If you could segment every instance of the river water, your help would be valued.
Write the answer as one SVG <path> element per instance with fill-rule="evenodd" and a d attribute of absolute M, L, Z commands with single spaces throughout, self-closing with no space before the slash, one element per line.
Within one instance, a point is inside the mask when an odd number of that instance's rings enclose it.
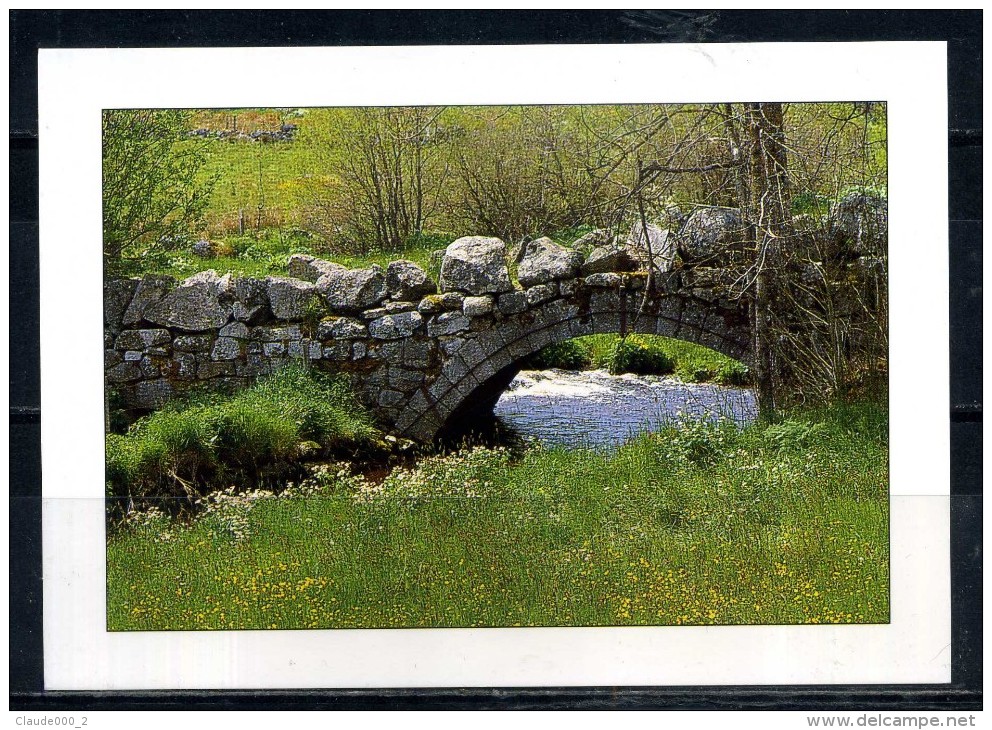
<path fill-rule="evenodd" d="M 754 420 L 757 414 L 756 398 L 752 390 L 708 384 L 687 383 L 667 376 L 611 375 L 604 370 L 575 372 L 553 369 L 540 371 L 521 371 L 498 401 L 495 415 L 526 438 L 533 438 L 550 445 L 583 446 L 614 448 L 638 433 L 656 430 L 687 417 L 695 419 L 715 419 L 722 416 L 744 425 Z"/>

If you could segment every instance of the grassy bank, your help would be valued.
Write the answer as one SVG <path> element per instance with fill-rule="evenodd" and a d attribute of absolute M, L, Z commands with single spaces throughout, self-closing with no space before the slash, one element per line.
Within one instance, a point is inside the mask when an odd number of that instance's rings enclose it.
<path fill-rule="evenodd" d="M 378 435 L 368 414 L 358 406 L 345 381 L 297 367 L 288 367 L 233 395 L 195 393 L 135 422 L 124 434 L 110 433 L 106 440 L 106 466 L 107 492 L 114 506 L 153 504 L 155 500 L 166 500 L 174 507 L 188 505 L 204 495 L 232 484 L 275 485 L 288 476 L 299 472 L 302 460 L 370 452 Z"/>
<path fill-rule="evenodd" d="M 639 438 L 612 455 L 536 448 L 514 456 L 503 449 L 473 449 L 423 459 L 415 468 L 395 471 L 378 484 L 351 475 L 346 465 L 326 467 L 278 497 L 263 492 L 215 495 L 201 516 L 187 525 L 147 511 L 111 537 L 108 547 L 108 624 L 112 630 L 577 625 L 887 622 L 888 618 L 886 414 L 876 405 L 856 405 L 797 415 L 779 425 L 738 430 L 731 426 L 693 425 Z"/>
<path fill-rule="evenodd" d="M 535 369 L 557 368 L 569 370 L 605 369 L 614 374 L 627 373 L 659 375 L 674 374 L 686 382 L 701 382 L 714 381 L 724 385 L 744 385 L 750 382 L 750 371 L 743 364 L 708 348 L 693 343 L 660 336 L 644 335 L 631 335 L 624 338 L 617 334 L 603 334 L 582 337 L 548 346 L 531 358 L 526 366 Z"/>

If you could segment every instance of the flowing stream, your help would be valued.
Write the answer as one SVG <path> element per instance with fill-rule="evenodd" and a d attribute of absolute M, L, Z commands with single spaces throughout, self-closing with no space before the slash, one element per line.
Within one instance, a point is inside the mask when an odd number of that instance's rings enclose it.
<path fill-rule="evenodd" d="M 613 376 L 603 370 L 577 372 L 552 369 L 540 371 L 522 371 L 500 398 L 495 409 L 495 415 L 526 438 L 535 438 L 549 445 L 615 447 L 641 432 L 657 430 L 669 424 L 677 424 L 683 418 L 704 419 L 729 418 L 742 426 L 754 420 L 758 412 L 753 390 L 702 383 L 687 383 L 672 377 L 631 375 Z"/>

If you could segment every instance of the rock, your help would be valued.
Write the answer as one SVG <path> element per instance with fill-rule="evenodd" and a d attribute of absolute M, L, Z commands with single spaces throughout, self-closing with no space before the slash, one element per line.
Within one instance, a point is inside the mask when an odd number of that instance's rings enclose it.
<path fill-rule="evenodd" d="M 406 398 L 403 393 L 388 389 L 380 391 L 380 392 L 377 398 L 377 404 L 382 407 L 396 407 L 403 403 Z"/>
<path fill-rule="evenodd" d="M 417 305 L 415 303 L 407 301 L 387 301 L 384 306 L 387 313 L 392 314 L 413 311 L 417 309 Z"/>
<path fill-rule="evenodd" d="M 141 351 L 154 346 L 165 344 L 171 342 L 171 336 L 167 329 L 143 329 L 141 330 L 127 330 L 120 333 L 115 342 L 115 348 L 119 350 L 136 350 Z"/>
<path fill-rule="evenodd" d="M 211 349 L 213 338 L 211 335 L 180 335 L 175 338 L 173 342 L 173 349 L 177 351 L 190 353 L 203 352 L 207 352 Z"/>
<path fill-rule="evenodd" d="M 141 370 L 133 361 L 127 361 L 119 364 L 109 369 L 105 373 L 106 382 L 117 383 L 131 382 L 139 380 L 143 377 Z"/>
<path fill-rule="evenodd" d="M 235 279 L 233 285 L 236 299 L 248 307 L 252 307 L 260 305 L 264 305 L 268 303 L 267 293 L 268 285 L 266 281 L 248 277 Z"/>
<path fill-rule="evenodd" d="M 123 358 L 125 362 L 140 362 L 143 355 L 142 351 L 138 350 L 129 350 L 124 352 Z"/>
<path fill-rule="evenodd" d="M 346 270 L 346 267 L 336 263 L 316 258 L 306 254 L 295 254 L 289 257 L 287 268 L 290 277 L 307 281 L 313 283 L 317 282 L 321 276 L 328 273 Z"/>
<path fill-rule="evenodd" d="M 394 366 L 389 368 L 388 375 L 388 383 L 390 387 L 400 391 L 407 392 L 411 391 L 419 387 L 424 382 L 424 374 L 420 372 Z"/>
<path fill-rule="evenodd" d="M 404 313 L 384 316 L 369 323 L 368 328 L 369 333 L 373 338 L 386 340 L 399 339 L 411 336 L 422 324 L 424 318 L 417 312 L 406 312 Z"/>
<path fill-rule="evenodd" d="M 492 296 L 470 296 L 464 298 L 463 305 L 463 312 L 466 316 L 473 317 L 481 316 L 491 314 L 494 310 L 494 301 Z"/>
<path fill-rule="evenodd" d="M 332 308 L 343 311 L 359 311 L 377 306 L 387 298 L 385 273 L 377 264 L 363 269 L 345 269 L 324 274 L 317 280 L 316 287 Z"/>
<path fill-rule="evenodd" d="M 207 271 L 189 278 L 178 287 L 167 294 L 158 302 L 145 311 L 144 317 L 155 324 L 191 331 L 201 331 L 218 328 L 227 323 L 230 318 L 230 311 L 218 302 L 217 285 L 220 279 L 214 271 Z"/>
<path fill-rule="evenodd" d="M 240 341 L 234 338 L 221 336 L 215 342 L 211 352 L 211 359 L 216 361 L 237 359 L 241 354 L 241 345 Z"/>
<path fill-rule="evenodd" d="M 434 294 L 437 290 L 435 283 L 429 278 L 424 270 L 412 261 L 404 260 L 397 260 L 388 264 L 386 271 L 386 285 L 389 296 L 397 300 L 416 301 L 429 294 Z"/>
<path fill-rule="evenodd" d="M 606 231 L 602 229 L 596 229 L 580 237 L 572 243 L 572 247 L 587 256 L 593 249 L 605 246 L 611 243 L 613 239 L 611 235 Z"/>
<path fill-rule="evenodd" d="M 281 357 L 286 353 L 286 346 L 281 342 L 265 342 L 263 345 L 263 353 L 265 357 L 273 358 L 274 357 Z"/>
<path fill-rule="evenodd" d="M 446 292 L 441 297 L 441 302 L 444 308 L 451 311 L 460 311 L 463 307 L 464 295 L 456 292 Z"/>
<path fill-rule="evenodd" d="M 384 316 L 390 313 L 384 306 L 363 311 L 359 316 L 367 322 Z"/>
<path fill-rule="evenodd" d="M 688 219 L 681 229 L 678 239 L 678 251 L 684 262 L 696 264 L 717 265 L 728 262 L 745 250 L 746 231 L 739 210 L 734 208 L 708 207 L 696 210 Z"/>
<path fill-rule="evenodd" d="M 367 355 L 368 349 L 366 343 L 357 340 L 352 347 L 351 355 L 352 359 L 357 360 L 363 359 Z"/>
<path fill-rule="evenodd" d="M 256 305 L 252 306 L 246 305 L 239 301 L 233 303 L 232 314 L 236 320 L 249 324 L 254 323 L 258 321 L 265 308 L 263 305 Z"/>
<path fill-rule="evenodd" d="M 525 287 L 557 280 L 573 278 L 578 274 L 584 258 L 581 253 L 557 244 L 548 238 L 541 238 L 527 244 L 525 252 L 518 269 L 518 281 Z"/>
<path fill-rule="evenodd" d="M 579 279 L 570 279 L 559 281 L 559 292 L 564 297 L 572 296 L 574 294 L 579 290 L 580 283 Z"/>
<path fill-rule="evenodd" d="M 159 408 L 165 405 L 173 396 L 174 392 L 172 384 L 167 379 L 159 379 L 151 381 L 138 383 L 135 387 L 132 403 L 136 408 L 150 409 Z"/>
<path fill-rule="evenodd" d="M 245 339 L 248 337 L 248 327 L 243 322 L 237 321 L 224 326 L 218 333 L 220 337 L 227 337 Z"/>
<path fill-rule="evenodd" d="M 322 348 L 323 359 L 337 361 L 344 361 L 350 358 L 352 350 L 352 346 L 350 342 L 346 341 L 339 341 Z"/>
<path fill-rule="evenodd" d="M 611 243 L 593 250 L 581 267 L 581 274 L 586 275 L 613 272 L 635 271 L 638 267 L 638 262 L 626 248 L 615 243 Z"/>
<path fill-rule="evenodd" d="M 233 304 L 237 298 L 234 276 L 229 272 L 219 278 L 217 285 L 217 293 L 219 301 L 223 304 Z"/>
<path fill-rule="evenodd" d="M 876 196 L 863 193 L 850 193 L 833 206 L 828 217 L 828 234 L 841 254 L 849 252 L 857 256 L 878 256 L 885 255 L 887 251 L 887 226 L 888 220 L 887 201 Z"/>
<path fill-rule="evenodd" d="M 105 327 L 112 332 L 117 332 L 121 330 L 124 316 L 139 284 L 138 280 L 132 279 L 118 279 L 104 282 L 104 319 Z"/>
<path fill-rule="evenodd" d="M 197 379 L 208 379 L 236 374 L 236 368 L 234 362 L 206 362 L 200 364 L 197 368 Z"/>
<path fill-rule="evenodd" d="M 255 327 L 251 330 L 250 335 L 253 340 L 257 341 L 268 342 L 298 340 L 302 338 L 302 331 L 299 325 L 292 325 Z"/>
<path fill-rule="evenodd" d="M 505 293 L 500 295 L 498 301 L 498 310 L 503 314 L 515 314 L 525 311 L 528 307 L 528 302 L 526 293 L 522 291 L 514 291 Z"/>
<path fill-rule="evenodd" d="M 459 238 L 447 247 L 441 267 L 441 291 L 459 291 L 474 295 L 503 292 L 512 290 L 506 259 L 507 252 L 505 243 L 501 239 L 477 236 Z"/>
<path fill-rule="evenodd" d="M 539 284 L 526 289 L 525 293 L 528 305 L 533 306 L 550 300 L 557 296 L 558 290 L 556 285 L 546 284 Z"/>
<path fill-rule="evenodd" d="M 137 285 L 134 295 L 123 317 L 121 324 L 126 327 L 137 323 L 143 320 L 146 310 L 158 303 L 175 286 L 176 282 L 174 278 L 167 276 L 145 275 Z"/>
<path fill-rule="evenodd" d="M 314 284 L 293 278 L 281 277 L 268 277 L 266 280 L 268 297 L 273 315 L 278 319 L 291 321 L 303 319 L 312 301 L 316 300 L 316 288 Z"/>
<path fill-rule="evenodd" d="M 201 258 L 211 258 L 215 256 L 215 246 L 208 240 L 202 239 L 193 244 L 192 249 L 193 254 Z"/>
<path fill-rule="evenodd" d="M 625 247 L 638 262 L 641 269 L 648 269 L 652 262 L 656 271 L 664 273 L 670 271 L 673 267 L 676 251 L 675 237 L 669 235 L 669 231 L 648 223 L 646 237 L 641 223 L 637 222 L 632 226 L 626 241 Z"/>
<path fill-rule="evenodd" d="M 881 257 L 866 256 L 860 257 L 854 262 L 854 269 L 856 273 L 862 280 L 872 278 L 880 278 L 884 280 L 887 274 L 887 264 L 885 258 Z"/>
<path fill-rule="evenodd" d="M 615 288 L 619 286 L 622 280 L 619 274 L 611 272 L 605 272 L 603 273 L 598 273 L 587 276 L 584 281 L 587 286 L 601 288 Z"/>
<path fill-rule="evenodd" d="M 196 376 L 196 361 L 194 355 L 186 353 L 176 353 L 173 357 L 171 366 L 169 364 L 169 369 L 174 376 L 182 380 L 194 380 Z"/>
<path fill-rule="evenodd" d="M 219 289 L 222 278 L 215 270 L 209 269 L 192 275 L 183 281 L 179 286 L 190 286 L 200 284 L 207 285 L 214 294 L 219 294 Z"/>
<path fill-rule="evenodd" d="M 140 359 L 139 366 L 145 379 L 157 378 L 162 374 L 158 366 L 157 362 L 148 356 L 144 356 Z"/>
<path fill-rule="evenodd" d="M 420 341 L 411 339 L 404 342 L 402 353 L 403 362 L 406 366 L 410 367 L 423 369 L 429 367 L 431 356 L 431 343 L 427 341 Z"/>
<path fill-rule="evenodd" d="M 367 337 L 369 333 L 367 327 L 361 322 L 355 319 L 344 317 L 332 317 L 321 321 L 318 326 L 317 335 L 318 339 L 324 340 L 329 339 L 355 339 Z"/>
<path fill-rule="evenodd" d="M 468 329 L 471 323 L 470 319 L 460 312 L 447 312 L 438 315 L 428 323 L 428 335 L 432 337 L 444 335 L 454 334 Z"/>
<path fill-rule="evenodd" d="M 428 295 L 418 303 L 417 310 L 423 315 L 428 316 L 443 311 L 444 307 L 442 296 L 436 295 Z"/>

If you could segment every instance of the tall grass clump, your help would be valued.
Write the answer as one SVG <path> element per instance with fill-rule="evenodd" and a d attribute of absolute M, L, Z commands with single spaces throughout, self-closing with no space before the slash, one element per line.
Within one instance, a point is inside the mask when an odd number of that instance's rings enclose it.
<path fill-rule="evenodd" d="M 132 501 L 160 498 L 196 499 L 210 491 L 236 484 L 244 486 L 275 481 L 298 469 L 303 456 L 341 453 L 369 444 L 376 432 L 367 413 L 360 407 L 343 381 L 292 365 L 233 396 L 205 395 L 171 406 L 136 421 L 125 435 L 109 434 L 106 443 L 106 477 L 109 496 Z"/>
<path fill-rule="evenodd" d="M 675 371 L 675 361 L 655 342 L 639 336 L 630 336 L 618 339 L 611 354 L 608 369 L 613 374 L 627 373 L 642 374 L 668 374 Z"/>
<path fill-rule="evenodd" d="M 554 368 L 568 370 L 582 370 L 591 366 L 592 362 L 591 350 L 588 345 L 578 339 L 572 339 L 549 345 L 530 357 L 525 364 L 525 368 L 536 369 L 545 369 Z"/>

